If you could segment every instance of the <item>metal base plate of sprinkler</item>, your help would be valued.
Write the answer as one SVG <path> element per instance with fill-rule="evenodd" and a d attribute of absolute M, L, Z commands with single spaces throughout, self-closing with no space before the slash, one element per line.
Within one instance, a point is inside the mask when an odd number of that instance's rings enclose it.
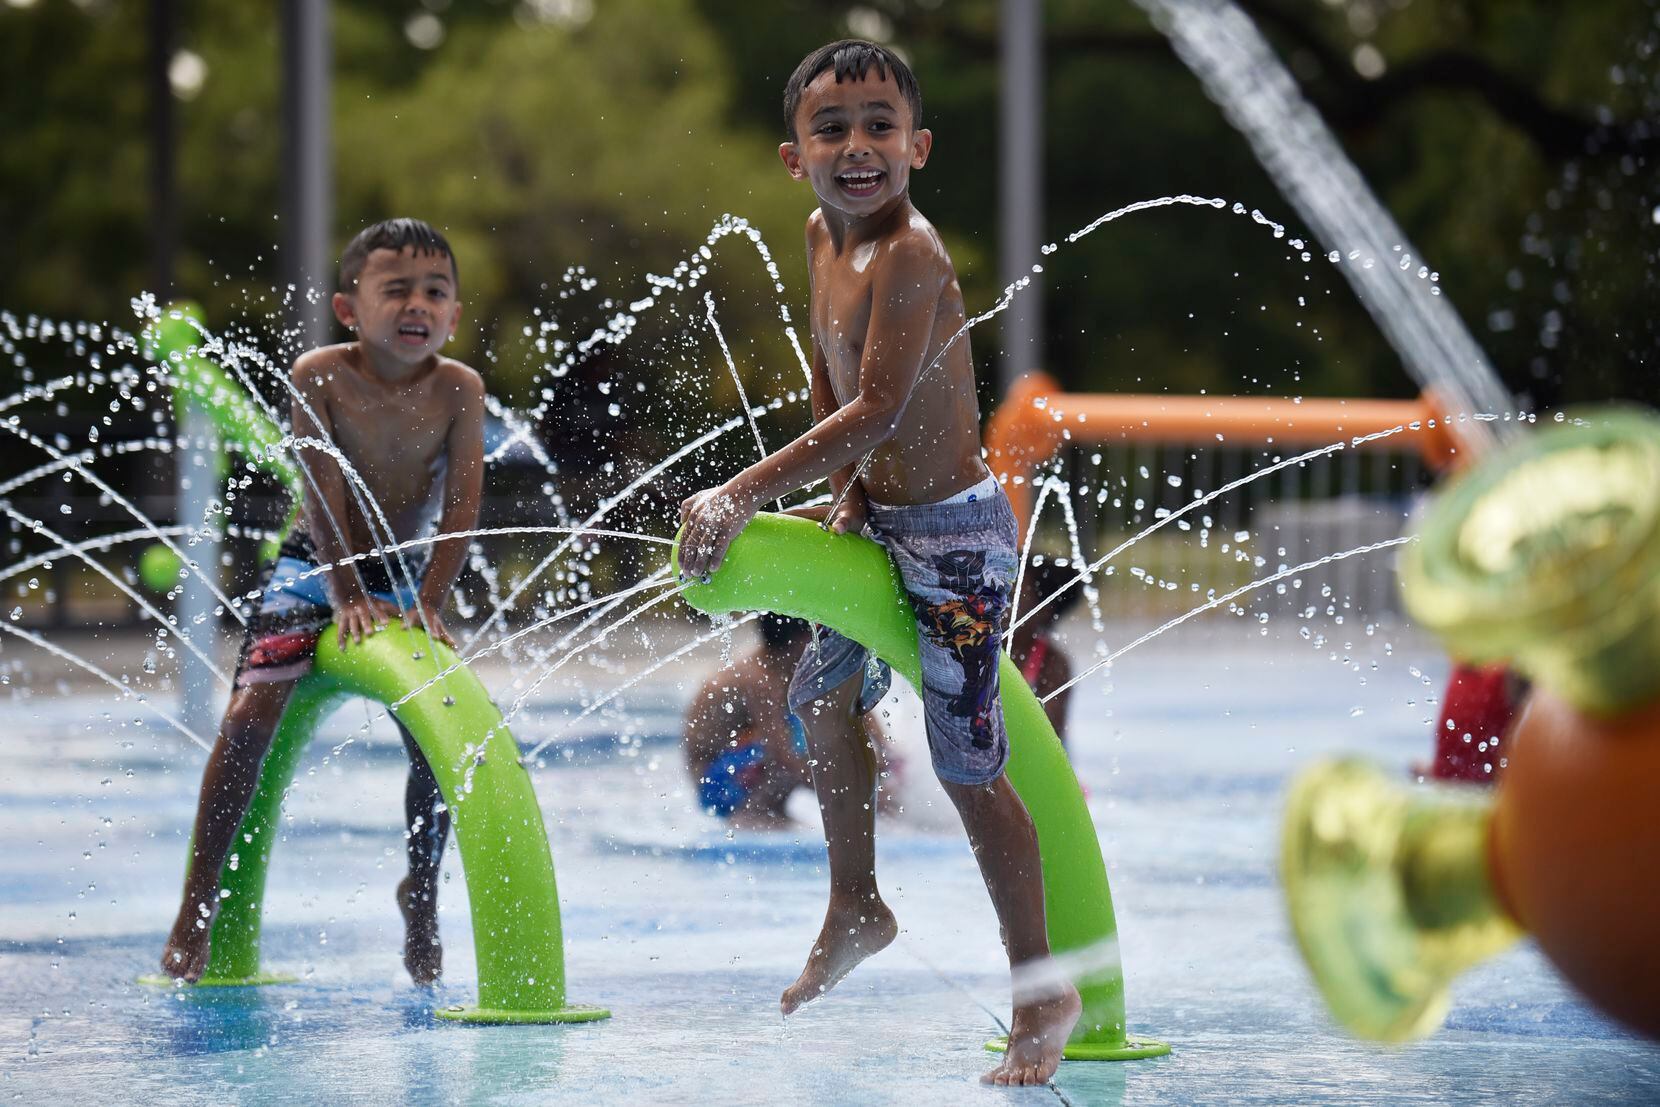
<path fill-rule="evenodd" d="M 598 1021 L 611 1018 L 611 1011 L 596 1006 L 574 1005 L 550 1011 L 527 1010 L 523 1011 L 487 1008 L 472 1004 L 457 1004 L 434 1009 L 434 1015 L 442 1020 L 484 1025 L 581 1023 Z"/>
<path fill-rule="evenodd" d="M 1169 1043 L 1147 1038 L 1129 1038 L 1122 1044 L 1100 1043 L 1083 1041 L 1068 1043 L 1063 1050 L 1063 1059 L 1077 1061 L 1124 1061 L 1145 1059 L 1167 1055 L 1172 1051 Z M 1009 1038 L 1002 1036 L 986 1042 L 984 1048 L 990 1052 L 1006 1052 Z"/>
<path fill-rule="evenodd" d="M 136 981 L 140 985 L 171 988 L 221 988 L 291 984 L 297 983 L 299 978 L 290 974 L 263 971 L 248 976 L 236 977 L 205 977 L 197 981 L 180 983 L 179 979 L 162 974 L 149 974 L 138 977 Z"/>

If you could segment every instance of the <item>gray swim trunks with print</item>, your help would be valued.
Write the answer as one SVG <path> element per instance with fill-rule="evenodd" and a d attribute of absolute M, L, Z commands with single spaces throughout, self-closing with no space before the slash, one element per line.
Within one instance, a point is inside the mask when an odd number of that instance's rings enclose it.
<path fill-rule="evenodd" d="M 1002 715 L 998 675 L 999 656 L 1018 563 L 1017 523 L 1006 497 L 999 487 L 992 494 L 972 501 L 890 507 L 871 503 L 868 529 L 872 537 L 884 545 L 898 570 L 917 620 L 924 687 L 922 691 L 928 740 L 935 771 L 941 780 L 961 784 L 985 784 L 1002 773 L 1010 751 Z M 863 672 L 859 711 L 869 711 L 887 691 L 892 673 L 863 646 L 828 628 L 817 627 L 792 679 L 787 700 L 792 713 Z"/>

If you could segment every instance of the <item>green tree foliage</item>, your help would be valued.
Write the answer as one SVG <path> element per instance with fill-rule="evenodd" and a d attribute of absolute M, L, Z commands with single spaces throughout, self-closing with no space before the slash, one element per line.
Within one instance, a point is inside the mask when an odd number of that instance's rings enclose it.
<path fill-rule="evenodd" d="M 801 319 L 800 226 L 812 199 L 777 169 L 780 87 L 809 48 L 850 31 L 883 37 L 907 53 L 920 75 L 937 149 L 915 195 L 948 238 L 973 309 L 996 298 L 997 0 L 773 0 L 475 0 L 338 0 L 332 6 L 337 240 L 390 212 L 419 214 L 446 228 L 461 255 L 469 324 L 458 352 L 490 366 L 495 390 L 522 403 L 557 402 L 621 376 L 673 385 L 678 415 L 730 410 L 735 395 L 702 319 L 702 290 L 712 287 L 740 369 L 758 394 L 800 373 L 777 316 L 780 298 Z M 1655 5 L 1647 0 L 1240 0 L 1281 52 L 1512 386 L 1543 403 L 1618 395 L 1653 400 L 1655 250 Z M 1246 217 L 1173 208 L 1130 217 L 1047 259 L 1049 367 L 1074 387 L 1405 395 L 1414 388 L 1338 274 L 1323 262 L 1306 263 Z M 129 297 L 151 284 L 144 3 L 42 0 L 30 7 L 0 6 L 1 111 L 0 208 L 12 261 L 0 275 L 0 304 L 14 311 L 124 320 Z M 1046 0 L 1046 229 L 1056 238 L 1119 205 L 1177 191 L 1219 195 L 1301 229 L 1240 139 L 1132 3 Z M 207 301 L 210 318 L 280 322 L 280 53 L 275 5 L 178 2 L 179 44 L 207 64 L 200 92 L 179 101 L 180 291 Z M 778 253 L 782 298 L 746 244 L 727 239 L 699 287 L 645 310 L 626 346 L 572 377 L 560 377 L 558 343 L 578 341 L 650 292 L 646 274 L 671 272 L 727 210 L 752 219 Z M 983 366 L 998 355 L 994 324 L 974 336 Z"/>

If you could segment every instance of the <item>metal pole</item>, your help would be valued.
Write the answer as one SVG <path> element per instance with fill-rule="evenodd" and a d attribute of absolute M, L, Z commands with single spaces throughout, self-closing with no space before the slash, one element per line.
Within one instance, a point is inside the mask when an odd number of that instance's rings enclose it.
<path fill-rule="evenodd" d="M 176 42 L 176 14 L 174 0 L 150 0 L 150 61 L 147 79 L 151 128 L 152 277 L 157 298 L 164 305 L 174 296 L 178 223 L 175 167 L 176 129 L 174 100 L 169 73 Z M 218 575 L 221 547 L 217 529 L 206 521 L 215 489 L 215 446 L 210 422 L 188 402 L 177 406 L 175 430 L 180 442 L 175 454 L 174 502 L 179 522 L 198 529 L 186 542 L 186 552 L 205 574 Z M 213 735 L 217 725 L 216 687 L 209 667 L 188 650 L 177 648 L 180 721 L 200 736 Z M 173 613 L 176 637 L 193 640 L 211 655 L 218 628 L 214 595 L 202 581 L 191 574 L 181 585 Z"/>
<path fill-rule="evenodd" d="M 1043 207 L 1042 34 L 1043 0 L 1001 0 L 1000 187 L 1000 278 L 1005 287 L 1024 277 L 1032 277 L 1031 284 L 1016 295 L 1003 317 L 1004 354 L 999 369 L 999 393 L 1004 393 L 1022 373 L 1043 368 L 1044 355 L 1042 337 L 1043 302 L 1040 278 L 1030 270 L 1040 259 Z"/>
<path fill-rule="evenodd" d="M 216 497 L 219 472 L 216 457 L 219 446 L 211 420 L 190 399 L 176 403 L 178 433 L 183 447 L 175 452 L 175 501 L 180 523 L 193 529 L 183 546 L 184 553 L 203 574 L 217 581 L 221 573 L 221 540 L 218 522 L 210 516 L 211 505 Z M 217 730 L 219 709 L 217 686 L 207 665 L 187 649 L 178 648 L 180 721 L 197 734 L 209 739 Z M 208 655 L 214 657 L 220 619 L 214 594 L 194 572 L 183 581 L 174 611 L 177 637 L 194 641 Z"/>
<path fill-rule="evenodd" d="M 284 277 L 294 287 L 292 315 L 299 351 L 327 343 L 330 333 L 329 295 L 334 285 L 331 247 L 332 200 L 329 113 L 331 81 L 331 57 L 327 0 L 285 0 L 282 7 L 284 160 Z"/>
<path fill-rule="evenodd" d="M 178 226 L 174 168 L 175 134 L 175 116 L 169 70 L 174 49 L 176 20 L 173 0 L 150 0 L 150 65 L 147 79 L 151 127 L 150 159 L 151 181 L 153 280 L 158 301 L 165 303 L 173 294 L 175 252 Z"/>

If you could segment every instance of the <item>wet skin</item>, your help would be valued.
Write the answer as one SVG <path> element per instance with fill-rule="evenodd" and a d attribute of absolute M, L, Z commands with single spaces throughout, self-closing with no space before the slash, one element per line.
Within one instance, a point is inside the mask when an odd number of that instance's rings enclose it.
<path fill-rule="evenodd" d="M 810 773 L 805 761 L 796 753 L 787 716 L 787 686 L 808 636 L 803 635 L 776 649 L 763 644 L 736 659 L 731 667 L 713 675 L 694 696 L 684 723 L 684 756 L 687 769 L 695 783 L 720 753 L 759 741 L 766 748 L 766 771 L 760 783 L 748 795 L 729 819 L 734 826 L 747 829 L 773 829 L 792 825 L 783 808 L 789 796 L 797 787 L 810 786 Z"/>
<path fill-rule="evenodd" d="M 448 257 L 382 249 L 371 252 L 353 292 L 336 294 L 332 304 L 341 323 L 357 332 L 357 341 L 316 349 L 299 358 L 290 377 L 300 395 L 291 409 L 295 437 L 330 443 L 344 455 L 389 521 L 393 542 L 417 537 L 430 519 L 442 473 L 440 533 L 475 528 L 482 488 L 484 387 L 476 371 L 437 354 L 460 320 L 452 266 Z M 164 973 L 190 981 L 198 980 L 208 964 L 222 868 L 258 781 L 259 771 L 296 681 L 251 684 L 234 690 L 203 778 L 183 901 L 161 958 Z M 449 823 L 429 769 L 413 749 L 405 812 L 410 826 L 410 873 L 397 895 L 406 920 L 406 964 L 419 984 L 435 980 L 441 960 L 436 921 L 436 876 Z M 347 478 L 333 456 L 318 446 L 300 444 L 295 453 L 311 477 L 306 487 L 305 520 L 322 564 L 383 546 L 378 519 L 373 524 L 347 489 Z M 349 568 L 324 574 L 341 644 L 362 640 L 398 614 L 395 607 L 365 594 L 359 574 Z M 405 625 L 428 626 L 436 638 L 454 645 L 440 612 L 466 556 L 466 538 L 435 542 L 417 601 L 404 615 Z"/>
<path fill-rule="evenodd" d="M 893 505 L 940 500 L 983 479 L 972 363 L 966 337 L 945 348 L 966 318 L 953 266 L 937 233 L 908 200 L 909 173 L 926 162 L 933 136 L 910 127 L 908 107 L 891 78 L 836 83 L 828 72 L 807 85 L 797 117 L 798 140 L 779 149 L 791 177 L 811 183 L 821 206 L 808 220 L 806 238 L 811 288 L 813 429 L 720 487 L 703 491 L 683 504 L 682 568 L 687 576 L 701 577 L 717 569 L 731 540 L 761 505 L 826 476 L 839 496 L 867 452 L 872 458 L 831 522 L 837 532 L 862 527 L 866 498 Z"/>
<path fill-rule="evenodd" d="M 827 476 L 837 501 L 826 525 L 838 532 L 863 529 L 869 500 L 896 505 L 936 502 L 984 478 L 973 372 L 966 337 L 945 348 L 965 320 L 964 306 L 953 266 L 936 232 L 909 202 L 909 174 L 926 163 L 933 135 L 915 127 L 897 83 L 871 69 L 864 79 L 838 82 L 829 70 L 807 85 L 795 118 L 796 140 L 779 148 L 791 177 L 810 183 L 821 205 L 808 221 L 806 239 L 811 287 L 813 429 L 721 486 L 690 497 L 682 506 L 681 569 L 695 579 L 717 570 L 732 540 L 762 504 Z M 830 858 L 831 891 L 826 920 L 800 977 L 780 998 L 785 1015 L 830 989 L 859 963 L 892 942 L 898 926 L 877 890 L 874 872 L 875 755 L 852 715 L 858 685 L 851 680 L 804 713 Z M 983 786 L 946 785 L 976 851 L 1013 968 L 1048 958 L 1041 865 L 1031 818 L 1005 776 Z M 984 1079 L 997 1084 L 1039 1084 L 1052 1078 L 1081 1008 L 1076 988 L 1064 983 L 1046 995 L 1016 995 L 1008 1053 Z M 872 457 L 855 482 L 855 470 L 867 452 Z"/>

